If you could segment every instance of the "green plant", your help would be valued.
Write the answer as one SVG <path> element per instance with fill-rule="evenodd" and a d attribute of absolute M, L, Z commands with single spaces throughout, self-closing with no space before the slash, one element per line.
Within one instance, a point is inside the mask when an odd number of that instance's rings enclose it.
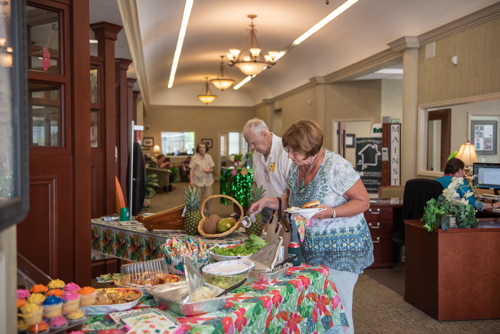
<path fill-rule="evenodd" d="M 159 187 L 158 179 L 156 174 L 151 174 L 146 177 L 146 197 L 149 198 L 153 197 L 156 193 L 155 187 Z"/>
<path fill-rule="evenodd" d="M 447 216 L 455 217 L 458 225 L 461 227 L 472 227 L 476 224 L 477 220 L 475 216 L 476 211 L 473 206 L 469 202 L 468 198 L 472 196 L 473 194 L 469 189 L 461 199 L 458 190 L 469 186 L 463 184 L 463 178 L 459 178 L 453 177 L 450 184 L 437 199 L 431 198 L 424 209 L 424 214 L 421 220 L 429 232 L 433 231 L 434 227 L 441 228 L 446 231 L 450 228 L 450 222 Z"/>

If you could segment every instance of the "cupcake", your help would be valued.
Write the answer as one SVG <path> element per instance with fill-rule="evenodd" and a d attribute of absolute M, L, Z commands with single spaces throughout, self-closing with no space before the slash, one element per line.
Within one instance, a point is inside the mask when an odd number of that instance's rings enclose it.
<path fill-rule="evenodd" d="M 27 302 L 29 303 L 33 303 L 36 304 L 40 306 L 42 305 L 46 298 L 42 294 L 38 293 L 34 293 L 28 298 Z"/>
<path fill-rule="evenodd" d="M 19 309 L 25 305 L 26 305 L 26 301 L 23 299 L 17 299 L 17 308 Z"/>
<path fill-rule="evenodd" d="M 46 294 L 47 297 L 54 295 L 57 297 L 61 297 L 63 294 L 64 293 L 63 290 L 59 289 L 51 289 L 53 290 L 49 290 Z"/>
<path fill-rule="evenodd" d="M 26 333 L 27 329 L 28 330 L 29 327 L 30 326 L 25 323 L 24 319 L 20 318 L 19 317 L 17 325 L 18 333 Z"/>
<path fill-rule="evenodd" d="M 65 328 L 68 326 L 68 322 L 64 316 L 60 316 L 58 317 L 52 318 L 49 323 L 50 329 L 53 330 L 60 330 Z"/>
<path fill-rule="evenodd" d="M 48 291 L 48 290 L 47 286 L 40 284 L 36 285 L 34 285 L 31 290 L 32 293 L 44 293 Z"/>
<path fill-rule="evenodd" d="M 71 313 L 72 312 L 78 309 L 78 308 L 80 304 L 80 296 L 78 293 L 66 291 L 61 297 L 63 301 L 63 307 L 62 305 L 63 314 Z"/>
<path fill-rule="evenodd" d="M 82 310 L 81 309 L 77 309 L 77 310 L 70 313 L 66 315 L 66 317 L 71 325 L 78 322 L 82 320 L 84 316 L 84 314 Z"/>
<path fill-rule="evenodd" d="M 43 311 L 43 307 L 40 306 L 36 304 L 27 302 L 27 304 L 22 307 L 21 308 L 21 312 L 20 316 L 24 318 L 24 320 L 25 324 L 29 326 L 33 325 L 42 321 Z"/>
<path fill-rule="evenodd" d="M 18 289 L 17 292 L 17 299 L 24 299 L 29 297 L 30 296 L 30 292 L 28 290 L 24 289 Z"/>
<path fill-rule="evenodd" d="M 85 306 L 92 305 L 95 303 L 96 297 L 96 289 L 95 289 L 91 287 L 84 287 L 78 291 L 78 295 L 79 293 L 81 298 L 80 301 L 80 306 Z"/>
<path fill-rule="evenodd" d="M 55 280 L 53 280 L 46 286 L 50 289 L 63 289 L 65 286 L 65 282 L 61 280 L 57 279 Z"/>
<path fill-rule="evenodd" d="M 64 288 L 64 291 L 73 292 L 78 292 L 80 290 L 80 286 L 76 284 L 71 282 L 71 283 L 66 284 Z"/>
<path fill-rule="evenodd" d="M 47 319 L 49 319 L 63 315 L 62 314 L 62 304 L 63 304 L 61 299 L 55 296 L 49 296 L 43 303 L 43 317 Z"/>
<path fill-rule="evenodd" d="M 29 327 L 28 332 L 29 333 L 48 334 L 50 331 L 49 325 L 44 321 L 42 321 L 40 322 L 35 324 Z"/>

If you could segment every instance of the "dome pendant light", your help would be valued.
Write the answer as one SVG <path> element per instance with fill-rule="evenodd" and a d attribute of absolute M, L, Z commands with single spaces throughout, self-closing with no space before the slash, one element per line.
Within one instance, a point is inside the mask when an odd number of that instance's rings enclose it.
<path fill-rule="evenodd" d="M 224 56 L 221 56 L 220 71 L 216 79 L 211 79 L 210 82 L 217 88 L 223 91 L 223 90 L 228 88 L 236 81 L 230 78 L 224 78 L 224 65 L 223 60 Z"/>
<path fill-rule="evenodd" d="M 205 89 L 204 90 L 203 89 L 201 94 L 197 96 L 200 100 L 202 102 L 206 104 L 208 104 L 214 101 L 217 96 L 212 94 L 209 88 L 209 86 L 208 77 L 206 77 Z"/>
<path fill-rule="evenodd" d="M 253 23 L 253 19 L 258 15 L 250 14 L 246 16 L 251 19 L 251 22 L 249 32 L 241 50 L 235 49 L 230 49 L 228 55 L 227 53 L 230 67 L 235 65 L 246 75 L 252 76 L 260 74 L 264 68 L 270 68 L 276 64 L 276 59 L 279 53 L 275 51 L 269 51 L 268 55 L 263 56 L 257 40 L 255 26 Z M 250 37 L 250 47 L 248 56 L 241 56 L 247 42 Z"/>

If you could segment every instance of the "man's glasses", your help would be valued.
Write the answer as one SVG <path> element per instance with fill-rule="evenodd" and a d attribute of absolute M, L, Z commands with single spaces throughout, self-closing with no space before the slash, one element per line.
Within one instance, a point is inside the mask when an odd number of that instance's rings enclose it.
<path fill-rule="evenodd" d="M 283 147 L 283 148 L 286 153 L 290 153 L 294 156 L 295 156 L 300 152 L 298 151 L 293 151 L 293 150 L 286 147 Z"/>

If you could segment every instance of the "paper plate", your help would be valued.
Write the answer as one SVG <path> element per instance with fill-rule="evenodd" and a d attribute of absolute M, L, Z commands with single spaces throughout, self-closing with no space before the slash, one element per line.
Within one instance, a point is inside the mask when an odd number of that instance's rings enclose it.
<path fill-rule="evenodd" d="M 231 260 L 229 261 L 225 261 L 213 263 L 204 267 L 201 271 L 204 273 L 221 276 L 234 275 L 246 272 L 252 269 L 256 265 L 252 261 L 246 260 Z"/>
<path fill-rule="evenodd" d="M 106 288 L 104 289 L 97 289 L 97 292 L 102 291 L 109 292 L 113 292 L 121 294 L 127 294 L 130 290 L 141 295 L 135 300 L 127 303 L 106 305 L 93 305 L 85 306 L 87 315 L 99 315 L 108 314 L 114 312 L 120 312 L 129 310 L 135 306 L 143 296 L 143 292 L 138 289 L 122 288 Z"/>
<path fill-rule="evenodd" d="M 308 208 L 304 209 L 300 208 L 301 209 L 296 209 L 284 210 L 288 213 L 295 214 L 309 214 L 307 215 L 315 214 L 322 211 L 327 210 L 323 208 Z"/>

